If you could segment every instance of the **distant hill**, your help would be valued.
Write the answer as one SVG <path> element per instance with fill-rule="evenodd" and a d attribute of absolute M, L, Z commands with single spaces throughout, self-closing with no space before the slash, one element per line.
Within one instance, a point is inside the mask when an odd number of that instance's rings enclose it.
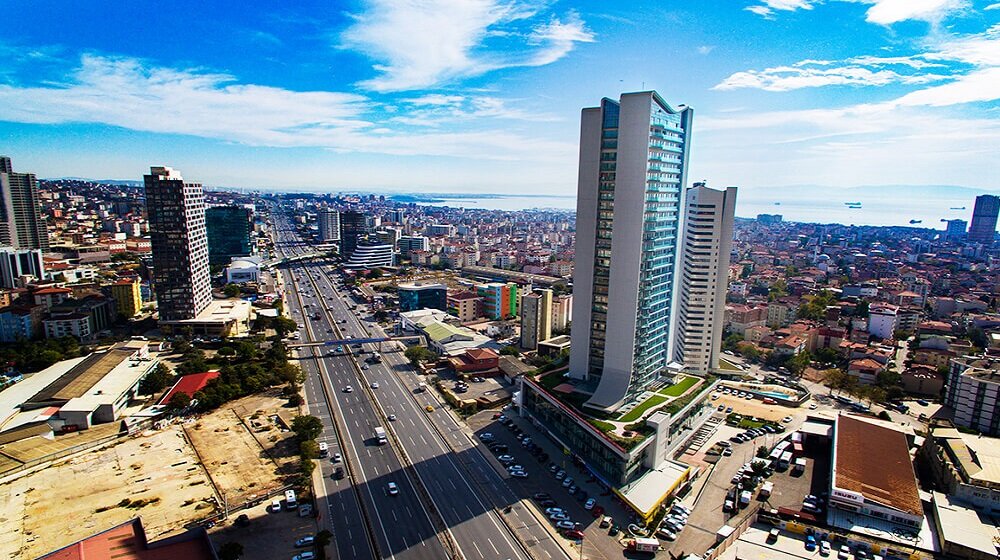
<path fill-rule="evenodd" d="M 770 187 L 742 187 L 740 195 L 750 198 L 757 197 L 772 199 L 830 197 L 847 200 L 854 200 L 860 197 L 915 197 L 952 199 L 959 198 L 972 198 L 982 194 L 991 194 L 1000 195 L 1000 191 L 980 188 L 950 185 L 871 185 L 851 187 L 835 187 L 820 185 L 798 185 L 794 186 Z"/>
<path fill-rule="evenodd" d="M 143 186 L 143 182 L 134 180 L 97 179 L 78 177 L 58 177 L 56 178 L 47 178 L 41 179 L 47 181 L 70 180 L 83 181 L 123 186 L 139 187 Z"/>

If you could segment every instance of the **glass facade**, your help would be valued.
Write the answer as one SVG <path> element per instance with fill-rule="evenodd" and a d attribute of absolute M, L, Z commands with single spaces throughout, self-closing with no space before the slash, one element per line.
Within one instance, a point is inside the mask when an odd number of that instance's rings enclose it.
<path fill-rule="evenodd" d="M 447 288 L 443 285 L 436 285 L 434 286 L 422 286 L 412 287 L 400 286 L 398 289 L 399 309 L 404 312 L 425 309 L 435 309 L 447 311 Z"/>
<path fill-rule="evenodd" d="M 207 208 L 205 212 L 206 230 L 210 264 L 228 264 L 232 257 L 247 256 L 252 255 L 253 213 L 249 208 L 237 206 L 221 206 Z"/>

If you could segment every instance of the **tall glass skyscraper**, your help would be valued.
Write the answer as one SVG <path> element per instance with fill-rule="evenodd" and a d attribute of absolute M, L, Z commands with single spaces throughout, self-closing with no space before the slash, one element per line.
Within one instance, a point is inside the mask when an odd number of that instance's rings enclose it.
<path fill-rule="evenodd" d="M 600 410 L 614 410 L 645 389 L 663 373 L 673 354 L 674 335 L 671 328 L 679 277 L 676 270 L 684 202 L 682 191 L 685 182 L 693 110 L 686 107 L 671 108 L 656 92 L 624 93 L 618 101 L 605 98 L 599 107 L 582 110 L 578 188 L 576 256 L 570 376 L 583 381 L 582 386 L 593 393 L 585 405 Z"/>
<path fill-rule="evenodd" d="M 228 264 L 233 257 L 248 256 L 252 254 L 254 249 L 252 240 L 253 230 L 253 211 L 249 208 L 242 206 L 218 206 L 207 208 L 205 212 L 206 230 L 210 264 Z"/>
<path fill-rule="evenodd" d="M 993 243 L 997 228 L 998 220 L 998 215 L 1000 215 L 1000 197 L 992 195 L 979 195 L 976 199 L 971 223 L 969 227 L 967 239 L 971 242 L 976 242 L 990 245 Z"/>

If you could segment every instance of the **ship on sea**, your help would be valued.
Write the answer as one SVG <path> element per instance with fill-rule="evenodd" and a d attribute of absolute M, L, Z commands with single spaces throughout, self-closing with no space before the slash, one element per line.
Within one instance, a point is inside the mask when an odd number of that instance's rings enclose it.
<path fill-rule="evenodd" d="M 917 224 L 922 223 L 922 220 L 911 219 L 909 222 L 911 224 Z"/>
<path fill-rule="evenodd" d="M 964 206 L 962 207 L 951 207 L 950 210 L 964 210 L 967 208 Z"/>

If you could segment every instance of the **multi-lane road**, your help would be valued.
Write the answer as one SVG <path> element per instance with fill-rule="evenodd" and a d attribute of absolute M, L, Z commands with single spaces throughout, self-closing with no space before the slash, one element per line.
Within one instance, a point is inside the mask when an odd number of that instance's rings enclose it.
<path fill-rule="evenodd" d="M 519 505 L 517 497 L 449 413 L 441 408 L 432 391 L 416 392 L 421 380 L 392 341 L 382 345 L 382 363 L 369 365 L 365 360 L 377 345 L 343 345 L 343 352 L 336 352 L 336 345 L 299 348 L 299 357 L 307 378 L 305 388 L 310 413 L 321 418 L 326 429 L 320 439 L 328 444 L 331 458 L 339 452 L 342 461 L 322 460 L 323 487 L 317 489 L 318 504 L 332 532 L 339 558 L 405 558 L 530 559 L 566 558 L 565 553 L 531 513 Z M 301 342 L 311 342 L 386 337 L 378 325 L 357 315 L 348 296 L 334 286 L 332 262 L 304 261 L 290 263 L 283 268 L 287 297 L 293 317 L 301 324 Z M 277 251 L 286 258 L 307 253 L 311 249 L 301 242 L 287 217 L 274 211 Z M 389 444 L 377 445 L 375 427 L 388 429 Z M 331 476 L 338 466 L 346 471 L 342 480 Z M 390 494 L 389 482 L 398 486 L 398 493 Z"/>

